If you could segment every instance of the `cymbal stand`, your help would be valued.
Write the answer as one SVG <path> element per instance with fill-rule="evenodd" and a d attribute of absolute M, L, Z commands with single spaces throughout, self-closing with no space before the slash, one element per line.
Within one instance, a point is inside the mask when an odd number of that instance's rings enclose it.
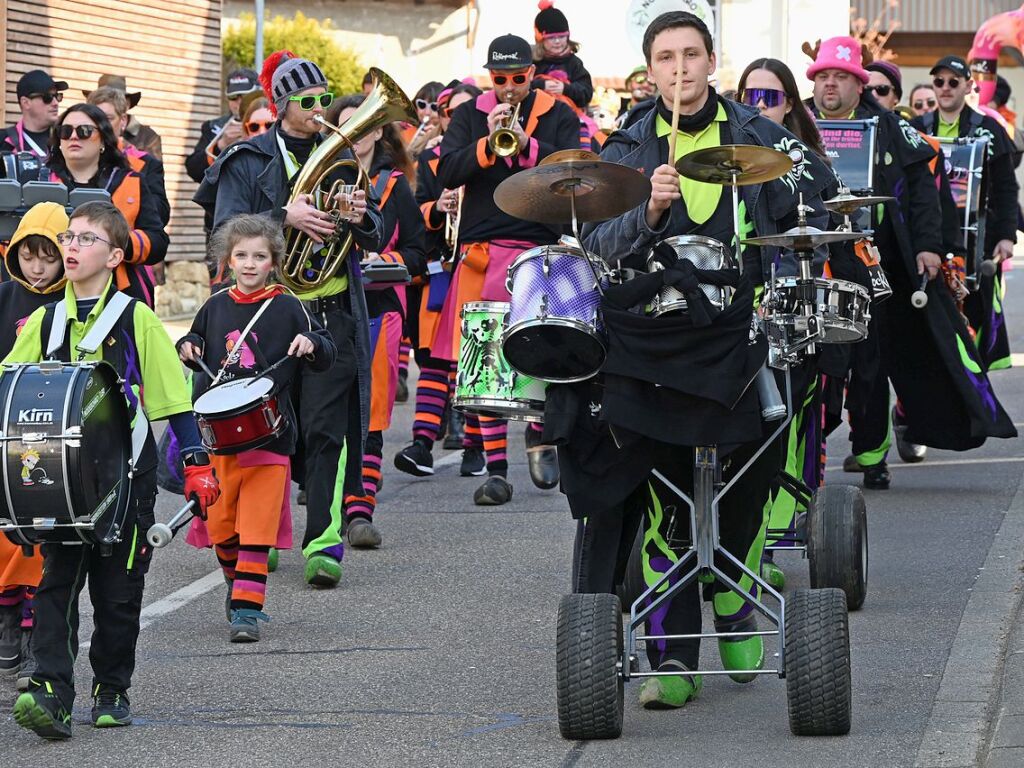
<path fill-rule="evenodd" d="M 742 170 L 737 167 L 730 167 L 729 171 L 731 179 L 729 186 L 731 187 L 733 220 L 734 220 L 735 256 L 736 266 L 741 276 L 743 272 L 743 264 L 741 238 L 741 227 L 739 219 L 739 208 L 738 177 Z"/>
<path fill-rule="evenodd" d="M 603 297 L 605 293 L 602 283 L 603 276 L 598 271 L 594 259 L 585 247 L 579 232 L 579 225 L 576 207 L 576 190 L 582 186 L 581 180 L 577 178 L 565 181 L 561 185 L 563 189 L 568 189 L 570 197 L 571 213 L 571 225 L 572 233 L 582 251 L 595 279 L 596 288 L 599 294 Z"/>

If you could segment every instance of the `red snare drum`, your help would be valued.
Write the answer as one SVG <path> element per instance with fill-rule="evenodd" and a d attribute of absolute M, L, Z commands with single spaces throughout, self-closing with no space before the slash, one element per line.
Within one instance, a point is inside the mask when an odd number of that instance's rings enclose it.
<path fill-rule="evenodd" d="M 274 382 L 269 376 L 234 380 L 211 388 L 197 399 L 193 408 L 204 444 L 209 451 L 216 454 L 232 454 L 261 447 L 272 441 L 285 431 L 287 423 L 279 408 L 277 395 L 273 394 Z"/>

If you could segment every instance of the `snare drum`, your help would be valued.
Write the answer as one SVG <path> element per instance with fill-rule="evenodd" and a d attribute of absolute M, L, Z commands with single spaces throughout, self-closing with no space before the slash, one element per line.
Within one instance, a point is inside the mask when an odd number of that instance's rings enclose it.
<path fill-rule="evenodd" d="M 196 400 L 193 408 L 204 445 L 212 453 L 221 455 L 232 454 L 261 447 L 279 437 L 287 429 L 287 421 L 281 412 L 278 397 L 273 391 L 275 384 L 268 375 L 252 378 L 236 379 L 209 389 Z"/>
<path fill-rule="evenodd" d="M 823 332 L 818 340 L 823 343 L 850 343 L 860 341 L 867 336 L 870 317 L 870 295 L 867 289 L 858 284 L 838 279 L 814 278 L 812 301 L 815 314 L 819 316 Z M 766 307 L 766 320 L 779 327 L 794 328 L 803 322 L 800 298 L 808 286 L 801 285 L 800 278 L 791 276 L 776 279 L 769 302 Z"/>
<path fill-rule="evenodd" d="M 3 493 L 0 502 L 0 529 L 16 544 L 28 545 L 41 543 L 112 544 L 121 540 L 130 499 L 130 470 L 132 447 L 129 409 L 119 377 L 109 364 L 101 362 L 75 363 L 46 362 L 32 365 L 6 365 L 0 375 L 0 404 L 3 422 Z"/>
<path fill-rule="evenodd" d="M 502 337 L 503 352 L 510 365 L 523 374 L 554 383 L 567 383 L 585 380 L 597 373 L 604 361 L 606 353 L 599 314 L 600 294 L 595 273 L 602 274 L 605 268 L 594 263 L 581 249 L 569 244 L 539 246 L 523 253 L 509 266 L 507 284 L 511 299 L 507 327 Z"/>
<path fill-rule="evenodd" d="M 691 262 L 696 268 L 704 270 L 719 270 L 725 266 L 725 246 L 719 241 L 709 237 L 693 235 L 683 235 L 668 238 L 658 243 L 668 245 L 674 250 L 678 259 L 684 259 Z M 683 292 L 672 286 L 664 286 L 651 304 L 651 314 L 656 316 L 675 311 L 686 311 L 687 301 Z M 701 283 L 699 286 L 713 306 L 720 309 L 728 305 L 731 288 Z M 655 250 L 649 252 L 647 262 L 649 272 L 665 268 L 654 260 Z"/>
<path fill-rule="evenodd" d="M 461 347 L 453 403 L 453 407 L 459 410 L 486 416 L 531 422 L 541 422 L 543 418 L 546 384 L 538 379 L 523 375 L 510 366 L 502 352 L 501 333 L 504 321 L 509 309 L 509 304 L 500 302 L 475 302 L 465 304 L 462 310 Z"/>

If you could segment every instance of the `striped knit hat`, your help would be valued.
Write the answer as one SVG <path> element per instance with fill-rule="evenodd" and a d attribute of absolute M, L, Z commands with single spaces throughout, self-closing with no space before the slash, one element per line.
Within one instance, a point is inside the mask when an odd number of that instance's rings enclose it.
<path fill-rule="evenodd" d="M 311 61 L 297 57 L 289 51 L 279 51 L 268 57 L 264 64 L 260 79 L 268 98 L 274 104 L 276 115 L 282 115 L 286 108 L 289 97 L 308 89 L 316 87 L 327 87 L 328 81 L 321 69 Z"/>

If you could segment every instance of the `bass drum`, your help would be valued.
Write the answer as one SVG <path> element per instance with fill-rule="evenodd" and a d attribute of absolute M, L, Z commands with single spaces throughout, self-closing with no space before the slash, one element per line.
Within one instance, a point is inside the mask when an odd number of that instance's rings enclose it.
<path fill-rule="evenodd" d="M 0 402 L 3 432 L 3 493 L 0 497 L 0 529 L 16 544 L 30 545 L 47 542 L 101 544 L 113 544 L 122 538 L 130 497 L 131 431 L 129 409 L 119 377 L 111 366 L 102 362 L 67 364 L 46 362 L 38 364 L 5 366 L 0 376 Z"/>

